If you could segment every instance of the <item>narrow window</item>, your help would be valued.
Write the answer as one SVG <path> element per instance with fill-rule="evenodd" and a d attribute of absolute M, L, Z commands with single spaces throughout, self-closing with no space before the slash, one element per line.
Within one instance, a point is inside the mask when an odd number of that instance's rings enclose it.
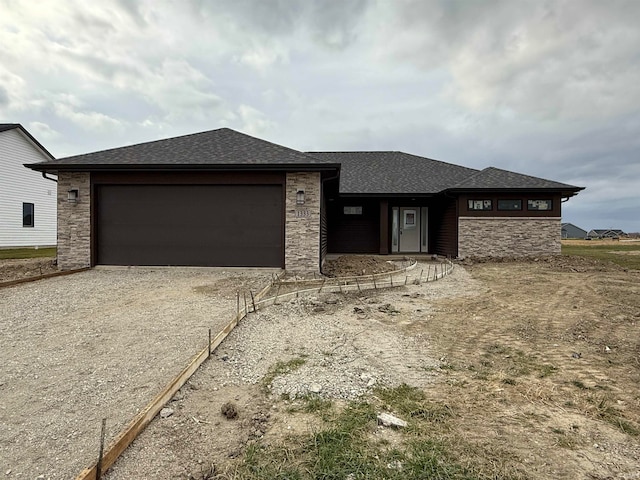
<path fill-rule="evenodd" d="M 528 210 L 543 211 L 548 211 L 552 210 L 552 199 L 535 199 L 533 200 L 529 199 L 527 206 Z"/>
<path fill-rule="evenodd" d="M 344 205 L 343 210 L 344 215 L 362 215 L 363 211 L 363 210 L 362 206 L 345 206 Z"/>
<path fill-rule="evenodd" d="M 34 227 L 34 203 L 23 203 L 23 227 Z"/>
<path fill-rule="evenodd" d="M 497 206 L 499 211 L 500 210 L 515 211 L 522 210 L 522 199 L 500 199 Z"/>
<path fill-rule="evenodd" d="M 492 199 L 472 199 L 468 201 L 468 210 L 481 211 L 489 211 L 493 209 L 492 203 Z"/>

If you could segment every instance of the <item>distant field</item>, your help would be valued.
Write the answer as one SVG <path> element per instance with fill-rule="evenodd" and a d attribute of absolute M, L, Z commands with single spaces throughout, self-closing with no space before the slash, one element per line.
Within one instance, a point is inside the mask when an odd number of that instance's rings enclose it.
<path fill-rule="evenodd" d="M 56 248 L 54 247 L 52 248 L 42 248 L 38 249 L 28 248 L 4 249 L 0 249 L 0 259 L 22 259 L 27 258 L 50 257 L 56 257 Z"/>
<path fill-rule="evenodd" d="M 562 240 L 562 254 L 596 258 L 601 260 L 610 261 L 626 268 L 640 270 L 640 240 L 623 240 L 619 241 L 607 240 Z"/>

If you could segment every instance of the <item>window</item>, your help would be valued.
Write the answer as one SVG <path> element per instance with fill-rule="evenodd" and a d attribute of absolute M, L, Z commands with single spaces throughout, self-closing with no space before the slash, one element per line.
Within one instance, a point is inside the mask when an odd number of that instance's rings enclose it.
<path fill-rule="evenodd" d="M 343 206 L 343 211 L 344 215 L 362 215 L 363 210 L 362 206 L 345 206 L 344 208 Z"/>
<path fill-rule="evenodd" d="M 492 210 L 492 199 L 473 199 L 468 201 L 468 210 L 484 211 L 488 211 Z"/>
<path fill-rule="evenodd" d="M 552 210 L 552 199 L 536 199 L 532 200 L 530 199 L 527 204 L 528 210 L 543 211 L 547 211 Z"/>
<path fill-rule="evenodd" d="M 499 199 L 497 206 L 498 210 L 502 210 L 513 211 L 522 210 L 522 199 Z"/>
<path fill-rule="evenodd" d="M 404 213 L 404 229 L 414 229 L 416 226 L 416 210 L 405 210 Z"/>
<path fill-rule="evenodd" d="M 34 203 L 23 203 L 23 227 L 34 227 Z"/>

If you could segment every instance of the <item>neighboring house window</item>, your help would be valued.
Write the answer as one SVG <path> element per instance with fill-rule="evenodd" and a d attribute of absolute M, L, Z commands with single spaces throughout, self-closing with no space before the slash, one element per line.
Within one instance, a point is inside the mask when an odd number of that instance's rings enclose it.
<path fill-rule="evenodd" d="M 499 211 L 500 210 L 515 211 L 522 210 L 522 199 L 502 199 L 498 201 L 497 207 Z"/>
<path fill-rule="evenodd" d="M 548 211 L 552 210 L 552 199 L 536 199 L 532 200 L 530 199 L 527 206 L 528 210 L 544 211 Z"/>
<path fill-rule="evenodd" d="M 362 215 L 363 210 L 362 206 L 345 206 L 343 209 L 343 213 L 346 215 Z"/>
<path fill-rule="evenodd" d="M 34 227 L 34 203 L 23 203 L 23 227 Z"/>
<path fill-rule="evenodd" d="M 473 199 L 468 201 L 468 210 L 489 211 L 493 209 L 492 203 L 492 199 Z"/>

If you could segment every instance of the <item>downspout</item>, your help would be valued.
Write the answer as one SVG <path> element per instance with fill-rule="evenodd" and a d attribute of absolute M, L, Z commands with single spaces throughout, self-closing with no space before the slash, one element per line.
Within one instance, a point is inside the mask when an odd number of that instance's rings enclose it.
<path fill-rule="evenodd" d="M 47 176 L 47 172 L 42 172 L 42 177 L 46 179 L 57 183 L 58 181 L 57 179 L 53 178 Z"/>

